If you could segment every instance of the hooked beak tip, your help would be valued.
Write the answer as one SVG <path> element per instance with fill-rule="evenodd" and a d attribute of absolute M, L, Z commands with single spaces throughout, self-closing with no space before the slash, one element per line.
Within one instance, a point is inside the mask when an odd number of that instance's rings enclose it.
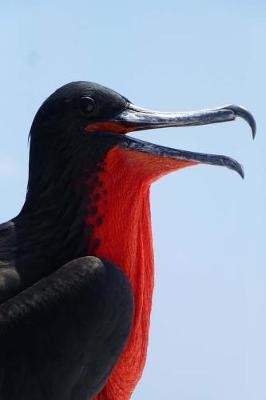
<path fill-rule="evenodd" d="M 235 118 L 238 117 L 242 118 L 247 122 L 251 129 L 252 133 L 252 138 L 255 139 L 256 133 L 256 123 L 255 119 L 251 113 L 245 108 L 241 106 L 235 105 L 228 105 L 223 107 L 223 108 L 226 109 L 233 111 Z"/>

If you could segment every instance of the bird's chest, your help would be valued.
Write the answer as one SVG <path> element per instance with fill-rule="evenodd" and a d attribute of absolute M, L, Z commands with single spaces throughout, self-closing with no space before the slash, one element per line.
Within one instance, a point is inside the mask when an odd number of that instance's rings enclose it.
<path fill-rule="evenodd" d="M 87 214 L 86 224 L 91 234 L 87 246 L 88 255 L 93 255 L 109 260 L 121 268 L 129 279 L 133 288 L 135 305 L 135 314 L 132 332 L 128 344 L 108 381 L 104 391 L 117 386 L 124 396 L 120 398 L 126 399 L 133 390 L 141 376 L 145 364 L 147 349 L 154 280 L 154 267 L 149 196 L 149 186 L 143 186 L 133 177 L 126 175 L 124 171 L 120 169 L 112 171 L 111 164 L 106 169 L 108 173 L 103 171 L 98 177 L 100 183 L 89 197 L 95 201 Z M 102 396 L 98 399 L 110 398 Z"/>

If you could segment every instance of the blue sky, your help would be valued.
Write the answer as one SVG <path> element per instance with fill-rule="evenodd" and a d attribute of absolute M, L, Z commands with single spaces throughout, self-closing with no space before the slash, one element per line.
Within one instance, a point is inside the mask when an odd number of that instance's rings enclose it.
<path fill-rule="evenodd" d="M 142 380 L 133 396 L 134 400 L 175 398 L 185 400 L 265 400 L 266 346 L 266 263 L 265 240 L 266 218 L 266 183 L 265 84 L 266 59 L 265 52 L 266 28 L 265 22 L 266 4 L 262 0 L 212 1 L 206 0 L 181 2 L 172 0 L 120 1 L 104 2 L 47 0 L 43 2 L 13 0 L 0 4 L 0 47 L 1 53 L 0 76 L 0 174 L 1 196 L 0 220 L 4 221 L 16 215 L 23 203 L 27 178 L 28 145 L 27 138 L 32 119 L 41 102 L 60 85 L 75 80 L 92 80 L 115 89 L 141 106 L 162 110 L 188 110 L 214 107 L 230 103 L 242 104 L 254 112 L 258 125 L 258 135 L 253 143 L 248 125 L 239 120 L 231 123 L 194 128 L 161 130 L 138 134 L 140 138 L 177 148 L 224 154 L 234 157 L 244 165 L 246 176 L 244 181 L 234 172 L 221 168 L 206 166 L 195 167 L 174 173 L 154 184 L 152 192 L 152 206 L 154 241 L 156 261 L 156 286 L 148 361 Z"/>

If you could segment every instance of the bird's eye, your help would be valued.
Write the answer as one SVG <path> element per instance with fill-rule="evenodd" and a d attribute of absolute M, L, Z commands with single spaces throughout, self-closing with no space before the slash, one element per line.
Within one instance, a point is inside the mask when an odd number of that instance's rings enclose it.
<path fill-rule="evenodd" d="M 84 114 L 88 114 L 94 111 L 95 107 L 95 102 L 93 98 L 89 97 L 85 96 L 87 97 L 82 97 L 80 100 L 80 111 Z"/>

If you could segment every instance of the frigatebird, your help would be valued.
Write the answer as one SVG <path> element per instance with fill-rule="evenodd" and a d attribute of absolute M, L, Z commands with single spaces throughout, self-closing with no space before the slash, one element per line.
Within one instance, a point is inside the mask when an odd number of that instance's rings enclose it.
<path fill-rule="evenodd" d="M 0 225 L 0 400 L 128 400 L 142 374 L 146 358 L 154 276 L 149 193 L 151 182 L 168 173 L 185 167 L 203 163 L 228 167 L 243 176 L 243 170 L 239 163 L 229 157 L 184 151 L 153 144 L 125 135 L 129 132 L 148 129 L 209 124 L 228 121 L 241 117 L 247 121 L 255 136 L 255 121 L 251 114 L 240 106 L 230 105 L 210 110 L 176 113 L 161 113 L 138 107 L 116 92 L 94 83 L 80 81 L 67 84 L 56 91 L 42 104 L 33 121 L 30 132 L 29 176 L 26 199 L 21 211 L 14 219 Z"/>

